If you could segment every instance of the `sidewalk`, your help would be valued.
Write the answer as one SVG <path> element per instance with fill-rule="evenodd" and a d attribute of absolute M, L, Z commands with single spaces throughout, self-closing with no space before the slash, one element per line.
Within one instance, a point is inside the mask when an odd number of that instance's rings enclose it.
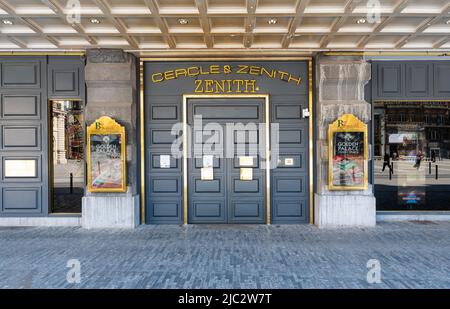
<path fill-rule="evenodd" d="M 80 228 L 0 228 L 0 288 L 450 288 L 450 222 L 404 222 L 400 223 L 381 223 L 372 229 L 319 230 L 316 226 L 308 225 L 204 225 L 178 226 L 142 226 L 135 230 L 84 230 Z M 368 269 L 365 265 L 369 259 L 378 259 L 381 264 L 381 284 L 369 284 L 366 280 Z M 66 266 L 68 259 L 78 259 L 81 264 L 81 283 L 71 284 L 67 282 L 66 275 L 69 270 Z"/>

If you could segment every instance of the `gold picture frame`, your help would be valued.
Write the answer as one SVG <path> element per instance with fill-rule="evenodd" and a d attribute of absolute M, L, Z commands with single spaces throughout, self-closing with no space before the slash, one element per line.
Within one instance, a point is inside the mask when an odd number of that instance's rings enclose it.
<path fill-rule="evenodd" d="M 368 187 L 368 130 L 367 125 L 352 114 L 345 114 L 329 125 L 328 134 L 329 147 L 328 148 L 328 190 L 366 190 Z M 339 143 L 335 143 L 335 139 L 340 139 Z M 338 176 L 340 184 L 336 184 Z"/>
<path fill-rule="evenodd" d="M 102 116 L 87 127 L 87 145 L 86 149 L 87 155 L 87 186 L 89 192 L 126 192 L 127 188 L 126 183 L 126 139 L 125 128 L 118 123 L 113 119 L 107 116 Z"/>

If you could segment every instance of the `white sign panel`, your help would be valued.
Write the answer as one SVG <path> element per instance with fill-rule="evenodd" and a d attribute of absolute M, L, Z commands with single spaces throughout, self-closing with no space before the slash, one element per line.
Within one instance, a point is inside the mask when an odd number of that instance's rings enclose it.
<path fill-rule="evenodd" d="M 213 167 L 213 156 L 211 155 L 207 155 L 203 156 L 203 166 L 204 168 L 208 168 Z"/>
<path fill-rule="evenodd" d="M 171 164 L 170 163 L 171 159 L 170 155 L 160 155 L 160 168 L 170 168 Z"/>
<path fill-rule="evenodd" d="M 36 172 L 36 160 L 20 160 L 16 159 L 12 160 L 10 159 L 6 159 L 5 162 L 5 167 L 4 176 L 7 177 L 37 177 Z"/>

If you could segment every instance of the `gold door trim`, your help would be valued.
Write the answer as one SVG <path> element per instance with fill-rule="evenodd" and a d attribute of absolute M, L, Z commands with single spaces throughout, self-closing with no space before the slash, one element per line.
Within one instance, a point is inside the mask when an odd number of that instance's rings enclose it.
<path fill-rule="evenodd" d="M 140 127 L 140 158 L 141 164 L 140 162 L 141 186 L 141 224 L 145 224 L 145 165 L 145 141 L 144 134 L 145 136 L 144 119 L 144 78 L 143 74 L 144 62 L 140 60 L 140 72 L 139 76 L 140 80 L 140 95 L 139 99 L 140 99 L 139 105 Z"/>
<path fill-rule="evenodd" d="M 260 61 L 308 61 L 309 114 L 309 166 L 309 204 L 310 214 L 309 223 L 314 224 L 314 208 L 313 191 L 314 187 L 313 160 L 313 119 L 314 115 L 313 106 L 313 58 L 310 56 L 293 56 L 289 57 L 252 55 L 252 57 L 227 56 L 221 57 L 215 57 L 210 54 L 203 57 L 187 57 L 180 53 L 180 57 L 170 58 L 170 53 L 165 53 L 158 57 L 140 57 L 140 125 L 141 168 L 141 224 L 145 224 L 145 142 L 144 113 L 145 109 L 144 105 L 144 66 L 145 62 L 154 62 L 195 61 L 199 62 L 214 61 L 241 61 L 245 60 Z M 225 97 L 228 95 L 217 95 Z M 184 220 L 188 220 L 185 215 Z M 268 217 L 270 220 L 270 211 Z M 270 178 L 268 183 L 270 184 Z"/>
<path fill-rule="evenodd" d="M 183 223 L 188 225 L 188 146 L 188 137 L 185 133 L 187 130 L 187 105 L 189 99 L 198 98 L 206 98 L 204 99 L 213 98 L 260 98 L 264 99 L 265 117 L 265 145 L 266 167 L 266 224 L 270 224 L 271 217 L 270 214 L 271 209 L 270 200 L 271 197 L 270 192 L 270 119 L 269 110 L 270 112 L 269 98 L 269 94 L 219 94 L 215 95 L 201 94 L 183 94 L 183 105 L 182 109 L 183 113 L 183 163 L 182 167 L 183 179 L 183 215 L 184 213 Z"/>
<path fill-rule="evenodd" d="M 309 104 L 308 108 L 309 112 L 309 124 L 308 122 L 309 128 L 309 145 L 308 143 L 309 149 L 309 175 L 308 173 L 309 179 L 309 223 L 312 224 L 314 223 L 314 191 L 313 193 L 314 185 L 314 176 L 313 172 L 314 168 L 313 164 L 314 160 L 313 143 L 313 63 L 312 59 L 309 59 L 308 64 L 308 100 Z"/>
<path fill-rule="evenodd" d="M 68 52 L 62 51 L 58 51 L 50 52 L 52 51 L 46 52 L 35 52 L 29 51 L 31 52 L 23 51 L 10 51 L 8 52 L 0 52 L 0 56 L 85 56 L 86 52 L 84 51 L 66 51 Z"/>
<path fill-rule="evenodd" d="M 450 52 L 444 51 L 334 51 L 336 52 L 330 51 L 332 52 L 324 52 L 324 56 L 450 56 Z"/>

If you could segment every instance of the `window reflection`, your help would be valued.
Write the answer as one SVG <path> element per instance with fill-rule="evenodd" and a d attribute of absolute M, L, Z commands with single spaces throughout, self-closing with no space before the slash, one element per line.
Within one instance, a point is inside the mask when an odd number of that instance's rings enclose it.
<path fill-rule="evenodd" d="M 377 200 L 377 210 L 450 210 L 450 201 L 448 197 L 450 192 L 450 102 L 431 101 L 391 102 L 375 102 L 374 117 L 374 156 L 375 193 Z"/>
<path fill-rule="evenodd" d="M 52 101 L 52 116 L 53 160 L 53 213 L 81 213 L 81 199 L 84 191 L 84 128 L 83 107 L 81 102 L 75 101 Z"/>

